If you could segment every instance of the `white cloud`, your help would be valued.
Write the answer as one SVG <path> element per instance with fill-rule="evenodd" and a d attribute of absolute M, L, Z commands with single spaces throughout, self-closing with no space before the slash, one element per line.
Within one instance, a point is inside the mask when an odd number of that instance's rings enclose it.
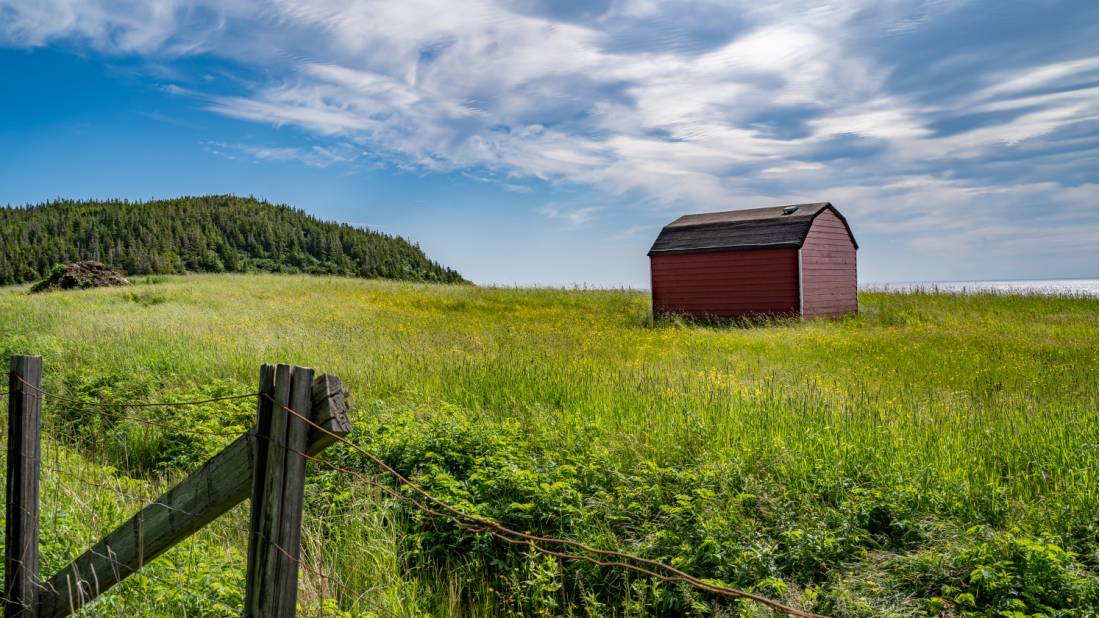
<path fill-rule="evenodd" d="M 762 169 L 759 173 L 764 174 L 784 175 L 825 170 L 826 166 L 820 163 L 812 162 L 803 162 L 795 160 L 791 160 L 786 163 Z"/>
<path fill-rule="evenodd" d="M 878 101 L 872 104 L 853 109 L 841 115 L 831 115 L 810 123 L 816 129 L 815 136 L 820 139 L 838 135 L 849 134 L 889 140 L 899 140 L 928 137 L 932 132 L 921 123 L 910 110 L 901 105 L 886 101 Z"/>
<path fill-rule="evenodd" d="M 655 237 L 662 226 L 660 225 L 639 225 L 628 227 L 610 237 L 611 240 L 625 240 L 640 237 Z"/>
<path fill-rule="evenodd" d="M 554 204 L 548 204 L 536 209 L 538 213 L 548 218 L 560 220 L 567 222 L 570 226 L 579 226 L 591 220 L 596 213 L 603 209 L 600 207 L 595 207 L 569 208 Z"/>
<path fill-rule="evenodd" d="M 1066 61 L 1030 67 L 1009 73 L 999 73 L 991 78 L 992 85 L 979 92 L 978 97 L 987 98 L 1008 93 L 1018 93 L 1066 84 L 1066 78 L 1094 78 L 1097 70 L 1097 62 L 1095 58 L 1080 58 Z"/>
<path fill-rule="evenodd" d="M 326 167 L 338 163 L 348 163 L 359 159 L 359 154 L 355 148 L 346 144 L 339 144 L 332 146 L 322 146 L 316 145 L 309 148 L 260 146 L 247 144 L 216 142 L 204 142 L 204 146 L 212 153 L 234 159 L 238 158 L 243 155 L 262 161 L 297 161 L 313 167 Z"/>

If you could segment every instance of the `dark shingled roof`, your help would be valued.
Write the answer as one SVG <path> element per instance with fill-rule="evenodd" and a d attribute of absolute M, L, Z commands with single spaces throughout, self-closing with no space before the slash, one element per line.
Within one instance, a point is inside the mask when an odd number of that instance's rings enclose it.
<path fill-rule="evenodd" d="M 724 212 L 684 215 L 664 227 L 650 250 L 648 255 L 654 255 L 763 248 L 801 247 L 816 216 L 826 209 L 831 210 L 849 227 L 843 216 L 828 202 L 728 211 Z"/>

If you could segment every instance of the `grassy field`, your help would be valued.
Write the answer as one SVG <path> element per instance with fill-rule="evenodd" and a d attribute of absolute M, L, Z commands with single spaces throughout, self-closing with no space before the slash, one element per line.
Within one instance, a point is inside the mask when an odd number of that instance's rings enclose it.
<path fill-rule="evenodd" d="M 307 365 L 341 377 L 352 393 L 356 440 L 448 502 L 523 529 L 568 537 L 665 560 L 693 574 L 757 591 L 807 609 L 840 616 L 1086 616 L 1097 611 L 1097 303 L 1096 299 L 863 293 L 859 317 L 837 321 L 783 322 L 724 328 L 648 322 L 648 295 L 639 292 L 499 289 L 288 276 L 207 275 L 151 279 L 131 288 L 30 295 L 22 288 L 0 288 L 0 352 L 44 355 L 47 389 L 87 400 L 159 400 L 250 391 L 263 361 Z M 765 615 L 748 605 L 723 604 L 690 591 L 577 564 L 561 564 L 421 518 L 349 479 L 318 466 L 309 488 L 301 603 L 305 614 L 403 616 Z M 220 447 L 222 443 L 91 417 L 81 407 L 47 401 L 43 515 L 44 570 L 56 569 L 148 497 Z M 115 615 L 129 606 L 153 615 L 225 615 L 241 598 L 246 509 L 241 507 L 94 606 L 91 615 Z M 178 411 L 146 410 L 151 419 L 184 418 L 192 427 L 244 427 L 251 422 L 251 402 Z M 330 449 L 329 456 L 369 474 L 376 472 L 350 450 Z"/>

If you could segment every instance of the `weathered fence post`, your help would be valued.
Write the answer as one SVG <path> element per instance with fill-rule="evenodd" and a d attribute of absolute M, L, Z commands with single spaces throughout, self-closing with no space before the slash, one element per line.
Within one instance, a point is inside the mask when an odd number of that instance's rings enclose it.
<path fill-rule="evenodd" d="M 37 616 L 37 599 L 39 587 L 39 482 L 41 438 L 41 391 L 42 375 L 42 357 L 13 355 L 11 359 L 8 394 L 8 430 L 6 502 L 4 613 L 5 617 L 33 618 Z"/>
<path fill-rule="evenodd" d="M 263 490 L 266 479 L 266 473 L 268 454 L 267 444 L 271 434 L 272 407 L 275 396 L 275 365 L 263 364 L 260 370 L 256 423 L 251 441 L 252 460 L 251 465 L 252 470 L 250 490 L 250 531 L 247 551 L 246 574 L 247 590 L 243 615 L 248 615 L 254 587 L 252 575 L 257 569 L 257 552 L 259 545 L 255 541 L 258 531 L 258 498 L 263 495 Z"/>
<path fill-rule="evenodd" d="M 269 388 L 274 392 L 266 406 L 262 401 L 258 408 L 255 473 L 251 503 L 251 518 L 244 616 L 255 618 L 283 618 L 295 616 L 300 548 L 300 532 L 304 499 L 306 460 L 304 456 L 314 429 L 290 410 L 309 418 L 312 405 L 313 369 L 295 366 L 279 365 L 275 368 L 273 389 L 265 379 L 266 373 L 261 372 L 261 389 Z"/>

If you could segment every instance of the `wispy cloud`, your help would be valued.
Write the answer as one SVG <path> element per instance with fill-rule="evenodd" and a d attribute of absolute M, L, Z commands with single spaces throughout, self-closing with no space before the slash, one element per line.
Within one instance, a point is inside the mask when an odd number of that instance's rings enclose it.
<path fill-rule="evenodd" d="M 613 240 L 622 240 L 635 238 L 643 236 L 655 236 L 661 227 L 660 225 L 638 225 L 636 226 L 631 226 L 616 233 L 609 237 Z"/>
<path fill-rule="evenodd" d="M 169 94 L 181 96 L 188 95 L 192 95 L 196 93 L 186 88 L 184 88 L 175 84 L 168 84 L 162 87 L 163 91 Z"/>
<path fill-rule="evenodd" d="M 245 157 L 263 161 L 297 161 L 313 167 L 326 167 L 339 163 L 348 163 L 356 160 L 360 156 L 355 148 L 349 145 L 341 144 L 330 146 L 316 146 L 306 149 L 295 147 L 277 147 L 209 141 L 202 144 L 212 153 L 234 159 Z"/>
<path fill-rule="evenodd" d="M 573 226 L 578 226 L 590 221 L 603 208 L 597 207 L 591 207 L 571 208 L 565 207 L 555 204 L 547 204 L 537 209 L 538 213 L 548 218 L 563 221 Z"/>

